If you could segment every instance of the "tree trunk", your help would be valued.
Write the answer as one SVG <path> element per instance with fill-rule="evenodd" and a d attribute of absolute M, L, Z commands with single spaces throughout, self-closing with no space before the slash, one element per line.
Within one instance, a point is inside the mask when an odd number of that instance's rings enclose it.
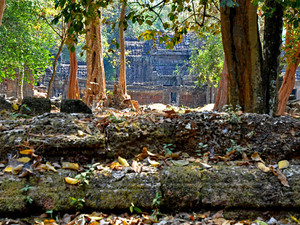
<path fill-rule="evenodd" d="M 19 82 L 18 89 L 18 102 L 20 105 L 24 97 L 24 78 L 25 70 L 25 66 L 23 66 L 21 70 L 19 68 L 19 80 L 18 84 Z"/>
<path fill-rule="evenodd" d="M 78 70 L 76 54 L 75 50 L 73 53 L 71 50 L 71 48 L 69 48 L 70 62 L 70 73 L 69 78 L 68 95 L 68 99 L 80 99 L 79 89 L 78 85 L 77 74 L 77 68 Z M 74 44 L 73 45 L 74 47 Z"/>
<path fill-rule="evenodd" d="M 213 110 L 216 111 L 221 111 L 223 107 L 223 106 L 227 104 L 227 89 L 228 71 L 226 61 L 226 59 L 224 59 L 223 69 L 220 82 L 219 84 L 218 91 L 216 98 L 216 99 Z"/>
<path fill-rule="evenodd" d="M 122 6 L 122 7 L 120 15 L 119 35 L 120 37 L 120 52 L 121 50 L 120 59 L 120 64 L 119 83 L 119 91 L 125 98 L 127 94 L 126 83 L 126 67 L 125 48 L 124 27 L 124 25 L 123 23 L 125 19 L 126 11 L 126 4 L 124 0 Z"/>
<path fill-rule="evenodd" d="M 286 104 L 293 89 L 295 84 L 295 74 L 298 66 L 300 62 L 300 41 L 298 41 L 298 44 L 294 47 L 296 47 L 296 51 L 291 51 L 293 50 L 288 47 L 287 47 L 284 53 L 288 55 L 287 60 L 287 67 L 284 75 L 284 79 L 280 89 L 279 91 L 278 102 L 278 115 L 283 115 L 285 111 L 286 105 Z M 291 26 L 292 25 L 287 25 L 286 38 L 285 42 L 286 46 L 289 46 L 289 45 L 291 41 L 294 37 L 292 33 L 293 32 Z"/>
<path fill-rule="evenodd" d="M 2 25 L 2 21 L 5 7 L 6 3 L 6 0 L 0 0 L 0 27 Z"/>
<path fill-rule="evenodd" d="M 276 1 L 272 0 L 267 0 L 265 3 L 267 8 L 272 9 L 272 16 L 265 16 L 264 36 L 264 40 L 263 49 L 264 47 L 263 56 L 264 59 L 263 64 L 263 72 L 262 81 L 263 89 L 264 93 L 265 113 L 275 116 L 277 112 L 278 102 L 278 91 L 279 87 L 278 80 L 279 71 L 282 40 L 283 16 L 283 8 L 281 4 Z"/>
<path fill-rule="evenodd" d="M 237 2 L 240 6 L 232 7 L 221 7 L 221 22 L 222 38 L 225 55 L 228 68 L 228 91 L 227 95 L 228 99 L 228 104 L 233 106 L 233 108 L 240 106 L 244 112 L 250 112 L 263 113 L 263 95 L 261 83 L 262 60 L 261 47 L 258 33 L 257 14 L 257 7 L 253 5 L 251 0 L 238 0 Z"/>
<path fill-rule="evenodd" d="M 57 66 L 57 62 L 60 55 L 62 51 L 65 40 L 64 37 L 61 41 L 61 43 L 58 51 L 56 55 L 55 59 L 53 63 L 53 70 L 51 78 L 49 82 L 47 94 L 47 98 L 49 99 L 50 97 L 52 85 L 56 72 Z"/>
<path fill-rule="evenodd" d="M 101 33 L 102 21 L 98 18 L 97 18 L 91 22 L 88 27 L 88 31 L 86 35 L 86 43 L 89 48 L 87 52 L 87 74 L 86 87 L 85 96 L 84 100 L 87 105 L 91 105 L 95 99 L 102 100 L 106 98 L 105 75 L 103 59 L 102 40 Z"/>

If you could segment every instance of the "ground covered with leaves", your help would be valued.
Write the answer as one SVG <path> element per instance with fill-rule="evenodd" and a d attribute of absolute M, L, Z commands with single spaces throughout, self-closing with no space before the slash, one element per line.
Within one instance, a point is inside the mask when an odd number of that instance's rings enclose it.
<path fill-rule="evenodd" d="M 171 107 L 157 110 L 150 107 L 138 112 L 127 109 L 121 111 L 112 109 L 101 109 L 92 116 L 52 113 L 39 116 L 27 116 L 16 113 L 2 112 L 0 122 L 1 155 L 0 174 L 2 195 L 0 200 L 2 216 L 5 217 L 5 210 L 10 213 L 10 217 L 26 215 L 26 209 L 36 208 L 45 212 L 37 216 L 24 219 L 1 219 L 1 224 L 161 224 L 300 224 L 298 211 L 299 207 L 298 177 L 300 129 L 298 120 L 288 117 L 276 118 L 239 112 L 218 113 Z M 149 190 L 147 197 L 142 200 L 135 200 L 129 197 L 131 189 L 119 191 L 131 178 L 139 176 L 148 178 L 141 178 L 136 186 L 140 185 L 145 190 Z M 96 201 L 86 195 L 81 192 L 98 188 L 105 192 L 108 198 L 113 192 L 126 200 Z M 39 187 L 43 185 L 54 193 L 62 189 L 60 197 L 43 196 L 42 191 Z M 262 192 L 261 202 L 253 196 L 256 192 L 242 191 L 246 187 Z M 65 198 L 68 205 L 59 209 L 58 203 Z M 105 207 L 104 214 L 93 209 Z M 9 206 L 4 201 L 11 202 L 14 197 L 16 203 Z M 239 196 L 232 195 L 238 190 L 243 194 Z M 254 181 L 244 184 L 245 179 Z M 114 201 L 114 206 L 106 207 Z M 16 187 L 8 186 L 16 183 Z M 116 210 L 119 214 L 111 214 Z M 104 187 L 110 187 L 111 192 Z M 227 191 L 228 186 L 233 191 Z M 228 207 L 232 209 L 223 212 Z M 85 214 L 79 211 L 90 212 Z"/>

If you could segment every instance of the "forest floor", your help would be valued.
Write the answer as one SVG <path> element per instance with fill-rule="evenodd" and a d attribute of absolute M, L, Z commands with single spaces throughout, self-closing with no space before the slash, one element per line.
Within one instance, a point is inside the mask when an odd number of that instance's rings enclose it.
<path fill-rule="evenodd" d="M 222 209 L 216 209 L 200 211 L 198 210 L 194 212 L 192 208 L 187 212 L 172 212 L 164 213 L 164 209 L 159 209 L 154 207 L 153 211 L 143 212 L 137 207 L 133 205 L 127 210 L 115 212 L 102 212 L 80 211 L 71 213 L 61 212 L 55 212 L 50 210 L 42 214 L 28 217 L 26 214 L 23 219 L 20 213 L 16 214 L 16 218 L 10 215 L 10 218 L 5 218 L 5 215 L 1 215 L 0 221 L 0 225 L 9 224 L 34 224 L 47 225 L 64 224 L 71 225 L 75 224 L 86 225 L 94 225 L 98 224 L 103 225 L 120 225 L 143 224 L 171 225 L 184 224 L 193 224 L 222 225 L 279 225 L 288 224 L 295 225 L 300 224 L 300 218 L 296 218 L 292 213 L 287 212 L 283 213 L 279 212 L 277 214 L 271 213 L 266 208 L 258 217 L 248 219 L 238 220 L 238 214 L 231 219 L 227 217 L 224 218 Z M 94 116 L 101 118 L 104 118 L 112 115 L 117 118 L 134 116 L 153 112 L 160 113 L 167 111 L 167 115 L 171 111 L 182 112 L 193 111 L 195 112 L 208 111 L 212 110 L 212 105 L 208 105 L 202 108 L 194 109 L 181 108 L 163 105 L 164 104 L 155 104 L 144 107 L 143 111 L 137 113 L 130 110 L 123 110 L 121 111 L 113 109 L 100 110 L 96 110 Z M 113 162 L 109 162 L 110 168 L 118 169 L 122 169 L 127 162 L 116 160 Z M 84 199 L 75 199 L 74 201 L 76 205 L 84 204 Z M 204 155 L 200 160 L 203 165 L 205 165 L 209 163 Z M 154 206 L 159 200 L 159 195 L 157 198 L 152 200 Z M 5 171 L 5 167 L 6 165 L 1 162 L 1 170 Z M 157 162 L 149 160 L 151 166 Z M 298 118 L 298 115 L 293 115 L 294 118 Z M 194 161 L 199 160 L 197 156 Z M 140 168 L 133 168 L 134 170 L 138 170 Z"/>

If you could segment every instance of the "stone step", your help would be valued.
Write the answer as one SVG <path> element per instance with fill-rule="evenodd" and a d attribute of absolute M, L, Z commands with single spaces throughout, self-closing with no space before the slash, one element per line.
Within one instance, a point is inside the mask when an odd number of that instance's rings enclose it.
<path fill-rule="evenodd" d="M 89 182 L 75 185 L 67 184 L 63 178 L 68 177 L 75 177 L 79 172 L 61 169 L 56 172 L 37 173 L 28 178 L 20 178 L 16 175 L 6 173 L 0 177 L 0 214 L 5 215 L 20 213 L 41 213 L 51 210 L 56 212 L 65 211 L 85 210 L 104 211 L 128 210 L 132 203 L 143 210 L 150 211 L 153 207 L 153 199 L 157 198 L 157 193 L 160 197 L 157 207 L 162 211 L 196 211 L 202 209 L 224 209 L 229 213 L 236 210 L 250 210 L 260 212 L 268 210 L 274 210 L 294 212 L 300 212 L 300 165 L 292 165 L 282 171 L 287 178 L 289 187 L 283 186 L 275 175 L 271 173 L 265 173 L 252 166 L 229 166 L 220 163 L 207 170 L 197 166 L 188 166 L 182 167 L 172 166 L 161 169 L 145 166 L 141 173 L 137 173 L 128 167 L 120 171 L 112 170 L 106 167 L 98 167 L 90 176 L 82 179 Z M 79 206 L 80 199 L 84 199 L 83 208 Z M 75 204 L 71 203 L 75 198 Z"/>

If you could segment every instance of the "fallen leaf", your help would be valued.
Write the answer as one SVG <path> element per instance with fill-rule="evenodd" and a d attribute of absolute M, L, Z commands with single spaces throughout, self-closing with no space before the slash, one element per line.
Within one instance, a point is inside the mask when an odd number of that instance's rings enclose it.
<path fill-rule="evenodd" d="M 281 169 L 288 168 L 289 166 L 289 162 L 286 160 L 281 160 L 283 161 L 279 161 L 278 164 L 278 168 Z"/>
<path fill-rule="evenodd" d="M 200 161 L 200 165 L 203 169 L 207 169 L 213 167 L 209 165 L 210 164 L 202 163 Z"/>
<path fill-rule="evenodd" d="M 92 135 L 92 133 L 88 125 L 86 128 L 86 132 L 91 135 Z"/>
<path fill-rule="evenodd" d="M 62 163 L 62 169 L 66 169 L 77 170 L 79 169 L 79 167 L 78 163 L 63 162 Z"/>
<path fill-rule="evenodd" d="M 72 178 L 68 177 L 66 177 L 64 178 L 66 183 L 71 184 L 78 184 L 80 181 L 77 179 Z"/>
<path fill-rule="evenodd" d="M 190 157 L 188 153 L 184 152 L 183 151 L 182 156 L 185 158 L 189 158 Z"/>
<path fill-rule="evenodd" d="M 47 171 L 51 170 L 49 171 L 57 172 L 57 170 L 48 162 L 45 163 L 47 164 L 39 164 L 36 168 L 38 171 L 43 172 L 43 170 Z"/>
<path fill-rule="evenodd" d="M 139 165 L 137 161 L 133 160 L 132 165 L 133 170 L 137 173 L 140 173 L 142 169 L 142 165 Z"/>
<path fill-rule="evenodd" d="M 287 180 L 286 176 L 278 169 L 277 169 L 276 173 L 277 171 L 277 176 L 280 181 L 281 182 L 283 186 L 290 187 Z"/>
<path fill-rule="evenodd" d="M 223 210 L 219 210 L 219 211 L 215 213 L 212 217 L 215 218 L 223 218 Z"/>
<path fill-rule="evenodd" d="M 160 163 L 154 160 L 151 160 L 148 156 L 148 162 L 152 165 L 150 166 L 156 167 L 160 165 Z"/>
<path fill-rule="evenodd" d="M 255 220 L 255 222 L 259 225 L 268 225 L 268 224 L 260 220 Z"/>
<path fill-rule="evenodd" d="M 258 162 L 259 161 L 263 163 L 265 162 L 261 159 L 261 158 L 258 152 L 254 152 L 251 156 L 251 158 L 253 161 L 257 161 Z"/>
<path fill-rule="evenodd" d="M 12 106 L 13 110 L 18 111 L 19 109 L 18 105 L 15 103 L 13 103 Z"/>
<path fill-rule="evenodd" d="M 111 162 L 113 163 L 109 164 L 109 166 L 112 170 L 116 170 L 119 171 L 123 169 L 123 166 L 118 162 Z"/>
<path fill-rule="evenodd" d="M 269 172 L 270 172 L 270 168 L 266 166 L 265 165 L 265 164 L 261 162 L 257 162 L 256 164 L 257 168 L 258 168 L 262 171 L 266 173 Z"/>
<path fill-rule="evenodd" d="M 80 130 L 77 131 L 79 137 L 81 137 L 85 136 L 84 132 Z"/>
<path fill-rule="evenodd" d="M 127 160 L 119 156 L 118 159 L 119 163 L 123 166 L 125 167 L 129 167 L 130 166 L 127 161 Z"/>
<path fill-rule="evenodd" d="M 197 214 L 197 218 L 202 219 L 208 218 L 210 215 L 210 211 L 208 211 L 202 214 L 198 215 Z"/>
<path fill-rule="evenodd" d="M 248 162 L 249 160 L 246 153 L 243 151 L 242 153 L 242 157 L 243 161 L 244 161 Z"/>
<path fill-rule="evenodd" d="M 17 165 L 17 166 L 13 168 L 11 172 L 14 174 L 18 174 L 23 168 L 23 164 L 19 164 L 21 165 Z"/>
<path fill-rule="evenodd" d="M 291 219 L 300 225 L 300 219 L 295 218 L 297 217 L 291 216 Z"/>
<path fill-rule="evenodd" d="M 35 151 L 31 149 L 25 149 L 27 150 L 22 150 L 21 149 L 20 154 L 26 155 L 30 155 Z"/>
<path fill-rule="evenodd" d="M 214 223 L 214 224 L 219 225 L 230 225 L 230 221 L 223 218 L 215 218 L 213 219 Z"/>
<path fill-rule="evenodd" d="M 9 166 L 8 166 L 2 171 L 5 172 L 10 173 L 13 169 L 13 167 Z"/>
<path fill-rule="evenodd" d="M 189 161 L 185 160 L 171 160 L 171 162 L 176 166 L 178 166 L 182 167 L 188 165 L 189 165 Z"/>
<path fill-rule="evenodd" d="M 19 162 L 26 163 L 30 161 L 32 159 L 28 157 L 20 157 L 22 158 L 18 158 L 17 161 Z"/>

